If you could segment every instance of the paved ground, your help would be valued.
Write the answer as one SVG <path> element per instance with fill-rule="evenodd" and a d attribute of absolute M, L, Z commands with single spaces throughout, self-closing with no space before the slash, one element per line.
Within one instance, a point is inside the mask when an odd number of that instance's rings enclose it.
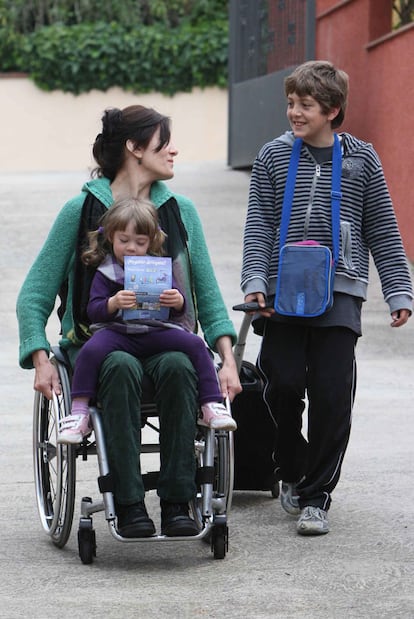
<path fill-rule="evenodd" d="M 266 493 L 235 493 L 230 521 L 230 549 L 225 561 L 214 561 L 203 543 L 120 544 L 109 535 L 101 513 L 94 517 L 99 554 L 92 566 L 83 566 L 78 558 L 76 536 L 79 503 L 70 540 L 64 550 L 57 550 L 40 528 L 35 502 L 32 467 L 31 427 L 33 374 L 17 368 L 17 327 L 14 312 L 16 293 L 58 209 L 79 187 L 86 174 L 0 175 L 0 208 L 2 215 L 2 242 L 0 253 L 2 291 L 0 299 L 1 326 L 0 501 L 1 532 L 0 543 L 0 617 L 42 619 L 47 616 L 72 617 L 156 618 L 187 619 L 200 618 L 295 619 L 410 619 L 414 618 L 413 566 L 414 544 L 413 520 L 414 510 L 413 406 L 414 378 L 413 337 L 414 322 L 399 331 L 388 327 L 389 320 L 374 271 L 369 299 L 364 312 L 364 336 L 358 345 L 359 381 L 351 441 L 330 513 L 331 532 L 323 538 L 301 538 L 295 534 L 295 520 L 282 512 L 279 502 Z M 193 198 L 199 208 L 219 280 L 228 307 L 242 300 L 239 290 L 241 239 L 249 180 L 246 172 L 229 171 L 222 163 L 177 166 L 174 189 Z M 96 461 L 78 463 L 78 498 L 87 493 L 96 496 Z M 246 357 L 254 361 L 259 338 L 250 336 Z M 157 498 L 151 494 L 147 502 L 154 519 L 158 518 Z M 57 326 L 54 320 L 50 326 L 51 341 L 57 341 Z M 232 312 L 237 326 L 242 316 Z"/>

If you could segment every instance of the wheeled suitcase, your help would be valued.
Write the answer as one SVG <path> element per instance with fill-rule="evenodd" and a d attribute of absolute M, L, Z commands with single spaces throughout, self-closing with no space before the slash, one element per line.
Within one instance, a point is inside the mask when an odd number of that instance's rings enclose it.
<path fill-rule="evenodd" d="M 234 351 L 243 391 L 236 396 L 232 404 L 232 414 L 237 423 L 238 427 L 234 434 L 234 490 L 266 491 L 270 490 L 273 497 L 277 497 L 279 493 L 279 484 L 277 458 L 276 454 L 277 432 L 276 425 L 263 400 L 263 381 L 255 364 L 243 359 L 246 337 L 250 327 L 251 315 L 245 314 Z"/>

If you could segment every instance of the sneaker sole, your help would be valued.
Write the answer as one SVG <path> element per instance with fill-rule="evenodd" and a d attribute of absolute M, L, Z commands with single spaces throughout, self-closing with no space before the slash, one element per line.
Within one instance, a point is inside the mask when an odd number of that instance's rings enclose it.
<path fill-rule="evenodd" d="M 57 443 L 62 444 L 80 444 L 85 438 L 91 434 L 91 432 L 86 433 L 88 434 L 83 435 L 79 434 L 71 436 L 61 436 L 63 437 L 58 436 L 57 441 Z"/>
<path fill-rule="evenodd" d="M 323 535 L 329 533 L 329 528 L 324 530 L 320 529 L 303 528 L 297 527 L 297 532 L 299 535 L 306 536 L 318 536 Z"/>
<path fill-rule="evenodd" d="M 57 439 L 57 443 L 60 444 L 78 444 L 82 443 L 84 437 L 80 435 L 74 435 L 76 436 L 66 437 L 58 437 Z"/>
<path fill-rule="evenodd" d="M 237 428 L 237 424 L 235 423 L 230 424 L 226 421 L 224 424 L 220 424 L 220 422 L 214 424 L 214 420 L 210 425 L 202 420 L 198 420 L 198 425 L 212 429 L 216 430 L 220 430 L 235 431 Z"/>

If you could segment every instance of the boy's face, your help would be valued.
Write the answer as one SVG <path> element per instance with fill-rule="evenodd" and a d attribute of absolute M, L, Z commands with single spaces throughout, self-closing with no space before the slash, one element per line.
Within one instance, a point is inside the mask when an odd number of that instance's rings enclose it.
<path fill-rule="evenodd" d="M 301 137 L 304 141 L 312 146 L 319 147 L 331 146 L 333 143 L 333 131 L 331 125 L 331 121 L 337 116 L 339 109 L 334 107 L 328 114 L 324 113 L 320 104 L 311 95 L 300 96 L 295 93 L 290 93 L 287 98 L 288 103 L 287 108 L 287 117 L 293 132 L 296 138 Z"/>

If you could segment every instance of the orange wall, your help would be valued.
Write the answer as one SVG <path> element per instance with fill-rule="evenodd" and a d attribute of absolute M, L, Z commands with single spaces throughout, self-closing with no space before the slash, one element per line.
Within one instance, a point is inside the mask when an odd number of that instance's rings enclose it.
<path fill-rule="evenodd" d="M 350 74 L 350 93 L 346 119 L 341 128 L 373 144 L 381 159 L 390 190 L 407 253 L 411 261 L 414 261 L 414 143 L 412 103 L 414 99 L 414 83 L 412 63 L 414 55 L 414 23 L 391 33 L 391 0 L 349 0 L 340 2 L 332 0 L 317 0 L 316 58 L 329 60 Z"/>

